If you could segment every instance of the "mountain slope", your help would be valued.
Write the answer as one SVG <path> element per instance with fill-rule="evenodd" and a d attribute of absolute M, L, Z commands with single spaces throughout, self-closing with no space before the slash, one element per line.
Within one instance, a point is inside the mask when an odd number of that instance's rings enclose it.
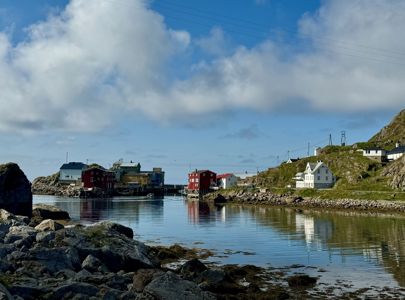
<path fill-rule="evenodd" d="M 405 144 L 405 109 L 403 109 L 388 125 L 383 128 L 375 135 L 368 141 L 374 144 L 377 146 L 390 149 L 394 148 L 396 142 L 400 142 L 401 144 Z"/>
<path fill-rule="evenodd" d="M 405 190 L 405 156 L 402 156 L 402 158 L 395 161 L 385 167 L 381 175 L 390 177 L 389 183 L 392 188 Z"/>

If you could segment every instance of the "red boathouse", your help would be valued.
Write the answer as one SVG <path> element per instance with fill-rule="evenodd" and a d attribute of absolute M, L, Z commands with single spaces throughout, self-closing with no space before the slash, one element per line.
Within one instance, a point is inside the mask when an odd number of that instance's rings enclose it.
<path fill-rule="evenodd" d="M 188 191 L 191 193 L 195 193 L 204 194 L 210 192 L 215 185 L 216 187 L 216 173 L 213 172 L 208 170 L 197 170 L 187 175 L 189 176 L 188 177 Z"/>
<path fill-rule="evenodd" d="M 97 167 L 93 167 L 87 169 L 82 172 L 82 178 L 83 188 L 86 190 L 90 190 L 99 189 L 104 192 L 108 194 L 112 193 L 114 188 L 115 173 L 107 171 Z"/>

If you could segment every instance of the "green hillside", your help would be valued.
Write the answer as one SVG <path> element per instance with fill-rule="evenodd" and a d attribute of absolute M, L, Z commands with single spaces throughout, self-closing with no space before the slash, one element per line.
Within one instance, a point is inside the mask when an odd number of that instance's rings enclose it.
<path fill-rule="evenodd" d="M 405 200 L 405 158 L 386 164 L 379 163 L 363 156 L 360 150 L 372 146 L 382 147 L 389 150 L 395 148 L 395 143 L 399 142 L 405 145 L 405 110 L 402 110 L 393 120 L 378 133 L 367 142 L 362 143 L 358 143 L 352 146 L 328 146 L 322 149 L 320 155 L 304 158 L 296 162 L 290 164 L 284 163 L 275 168 L 271 168 L 255 177 L 252 181 L 256 186 L 269 188 L 274 191 L 283 193 L 287 191 L 304 196 L 314 196 L 322 198 L 382 199 L 386 199 Z M 308 190 L 308 189 L 293 191 L 288 189 L 288 186 L 295 187 L 294 177 L 297 172 L 304 172 L 307 162 L 323 161 L 331 170 L 337 178 L 337 182 L 332 189 L 324 190 Z"/>
<path fill-rule="evenodd" d="M 296 173 L 305 171 L 305 167 L 308 162 L 315 162 L 321 160 L 328 166 L 337 178 L 337 182 L 336 186 L 348 188 L 357 187 L 370 184 L 373 180 L 371 178 L 376 177 L 382 169 L 382 165 L 378 163 L 362 156 L 362 153 L 351 147 L 329 146 L 322 149 L 320 156 L 314 156 L 302 159 L 296 162 L 290 164 L 284 163 L 276 168 L 272 168 L 258 175 L 255 183 L 260 186 L 284 188 L 288 185 L 294 186 L 296 181 L 292 180 Z M 379 189 L 385 190 L 389 189 L 381 182 L 374 182 Z"/>

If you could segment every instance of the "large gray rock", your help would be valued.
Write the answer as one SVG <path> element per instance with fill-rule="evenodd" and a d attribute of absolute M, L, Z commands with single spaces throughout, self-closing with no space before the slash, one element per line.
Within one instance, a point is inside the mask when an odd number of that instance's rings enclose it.
<path fill-rule="evenodd" d="M 28 180 L 23 172 L 16 163 L 9 163 L 4 165 L 0 165 L 0 207 L 14 214 L 18 215 L 22 215 L 26 216 L 31 217 L 32 213 L 32 199 L 31 184 Z"/>
<path fill-rule="evenodd" d="M 134 291 L 138 292 L 142 292 L 147 285 L 154 279 L 158 277 L 163 275 L 165 273 L 160 269 L 141 269 L 136 272 L 135 273 L 133 279 L 133 285 L 132 287 Z"/>
<path fill-rule="evenodd" d="M 32 217 L 37 220 L 40 221 L 47 219 L 58 220 L 69 220 L 70 218 L 69 213 L 60 209 L 60 208 L 51 205 L 41 204 L 37 204 L 33 206 L 32 213 Z"/>
<path fill-rule="evenodd" d="M 28 247 L 32 244 L 35 239 L 37 232 L 34 228 L 33 228 L 29 226 L 25 225 L 23 226 L 12 226 L 10 227 L 8 232 L 4 239 L 5 244 L 6 243 L 13 243 L 20 240 Z"/>
<path fill-rule="evenodd" d="M 124 226 L 120 224 L 109 221 L 102 221 L 88 226 L 94 230 L 100 230 L 110 232 L 114 232 L 122 234 L 131 239 L 133 238 L 133 231 L 131 228 Z"/>
<path fill-rule="evenodd" d="M 6 288 L 7 287 L 4 287 L 1 283 L 0 286 L 0 299 L 3 300 L 14 300 L 14 298 Z"/>
<path fill-rule="evenodd" d="M 40 224 L 35 227 L 36 230 L 41 231 L 56 231 L 60 229 L 63 229 L 64 227 L 63 225 L 51 219 L 45 219 L 47 220 L 43 220 Z"/>
<path fill-rule="evenodd" d="M 66 248 L 34 248 L 29 251 L 28 255 L 19 260 L 30 261 L 42 265 L 45 269 L 51 273 L 55 273 L 64 269 L 77 270 L 80 268 L 80 261 L 79 257 L 77 253 L 74 249 Z"/>
<path fill-rule="evenodd" d="M 99 267 L 100 267 L 102 266 L 102 262 L 97 258 L 90 254 L 89 254 L 82 263 L 82 268 L 85 269 L 90 272 L 94 272 L 98 271 Z"/>
<path fill-rule="evenodd" d="M 76 299 L 87 299 L 92 296 L 94 297 L 98 294 L 99 290 L 98 288 L 90 284 L 84 283 L 79 283 L 73 282 L 75 283 L 69 283 L 65 285 L 59 287 L 55 289 L 49 299 L 61 300 L 68 299 L 72 299 L 80 295 L 84 297 Z"/>
<path fill-rule="evenodd" d="M 181 279 L 179 276 L 171 272 L 167 272 L 162 276 L 158 277 L 145 287 L 144 294 L 150 295 L 158 299 L 167 300 L 175 299 L 182 300 L 196 300 L 217 299 L 214 295 L 208 292 L 203 291 L 193 282 Z"/>
<path fill-rule="evenodd" d="M 55 232 L 56 236 L 55 240 L 62 245 L 76 248 L 82 261 L 90 254 L 100 260 L 110 271 L 115 272 L 122 270 L 129 272 L 135 271 L 142 268 L 156 268 L 160 266 L 159 262 L 153 254 L 150 248 L 141 242 L 130 239 L 123 235 L 118 233 L 114 230 L 111 231 L 102 226 L 90 226 L 83 228 L 78 227 L 70 228 L 65 228 Z"/>

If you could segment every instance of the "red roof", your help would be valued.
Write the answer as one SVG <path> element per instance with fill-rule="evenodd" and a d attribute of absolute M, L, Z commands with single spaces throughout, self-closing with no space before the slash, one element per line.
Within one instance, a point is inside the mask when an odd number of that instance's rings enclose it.
<path fill-rule="evenodd" d="M 227 173 L 223 174 L 217 175 L 217 179 L 227 178 L 233 175 L 232 173 Z"/>

